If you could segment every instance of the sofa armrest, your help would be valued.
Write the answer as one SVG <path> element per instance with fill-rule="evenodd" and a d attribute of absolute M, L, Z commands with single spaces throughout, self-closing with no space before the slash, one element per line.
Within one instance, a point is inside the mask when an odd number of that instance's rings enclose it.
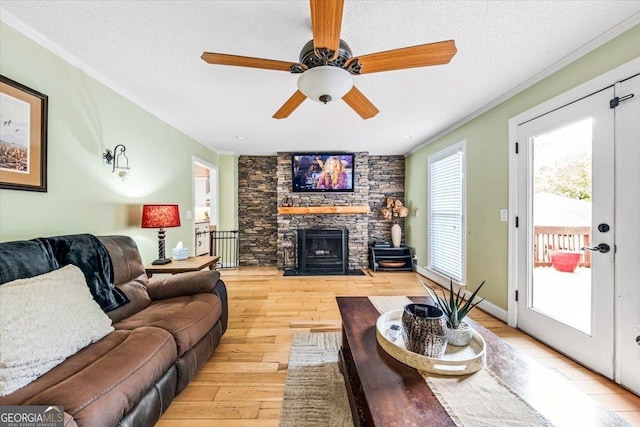
<path fill-rule="evenodd" d="M 218 280 L 213 289 L 212 292 L 216 294 L 219 298 L 222 304 L 222 313 L 221 317 L 222 335 L 226 332 L 228 324 L 229 311 L 228 298 L 226 286 L 222 280 Z"/>
<path fill-rule="evenodd" d="M 151 277 L 147 286 L 147 292 L 152 300 L 157 300 L 181 296 L 193 295 L 200 293 L 209 293 L 213 291 L 220 277 L 220 273 L 217 271 L 205 270 L 207 271 L 200 271 L 183 273 L 174 275 L 156 276 Z"/>

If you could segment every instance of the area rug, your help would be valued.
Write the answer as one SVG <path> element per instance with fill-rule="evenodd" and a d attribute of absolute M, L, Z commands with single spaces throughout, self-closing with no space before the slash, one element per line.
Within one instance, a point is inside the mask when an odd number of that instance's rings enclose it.
<path fill-rule="evenodd" d="M 338 368 L 338 354 L 341 344 L 341 334 L 334 332 L 329 333 L 294 333 L 292 342 L 280 422 L 280 427 L 353 427 L 353 424 L 344 379 Z"/>

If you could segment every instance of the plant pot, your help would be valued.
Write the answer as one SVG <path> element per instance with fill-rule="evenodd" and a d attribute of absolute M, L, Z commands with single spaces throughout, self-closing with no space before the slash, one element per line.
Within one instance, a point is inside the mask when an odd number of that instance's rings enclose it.
<path fill-rule="evenodd" d="M 436 358 L 441 358 L 446 349 L 449 330 L 442 310 L 436 307 L 422 304 L 409 304 L 405 306 L 402 316 L 402 327 L 403 337 L 407 350 L 424 356 Z"/>
<path fill-rule="evenodd" d="M 581 255 L 581 252 L 565 251 L 551 251 L 550 253 L 551 263 L 555 270 L 562 272 L 566 272 L 573 273 L 577 267 L 579 263 Z"/>
<path fill-rule="evenodd" d="M 391 229 L 391 238 L 393 247 L 400 247 L 401 243 L 401 238 L 402 230 L 399 224 L 394 224 Z"/>
<path fill-rule="evenodd" d="M 463 347 L 468 345 L 471 341 L 472 337 L 472 331 L 469 325 L 464 322 L 460 322 L 459 326 L 456 328 L 450 328 L 450 334 L 448 340 L 448 344 L 455 346 Z"/>

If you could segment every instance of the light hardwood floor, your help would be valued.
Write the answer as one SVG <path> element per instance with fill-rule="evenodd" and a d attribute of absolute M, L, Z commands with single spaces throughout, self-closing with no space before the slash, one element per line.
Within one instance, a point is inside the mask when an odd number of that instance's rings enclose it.
<path fill-rule="evenodd" d="M 227 286 L 229 298 L 229 326 L 218 349 L 189 385 L 173 402 L 157 425 L 161 427 L 183 426 L 188 427 L 278 427 L 292 334 L 297 331 L 341 331 L 341 321 L 336 302 L 335 296 L 403 295 L 423 295 L 424 291 L 418 283 L 413 273 L 371 273 L 365 276 L 303 277 L 283 277 L 281 272 L 274 268 L 243 268 L 236 270 L 223 270 L 220 275 Z M 573 383 L 606 407 L 622 416 L 634 425 L 640 426 L 640 398 L 621 388 L 611 381 L 592 372 L 517 330 L 509 327 L 499 320 L 476 309 L 471 317 L 558 375 Z"/>

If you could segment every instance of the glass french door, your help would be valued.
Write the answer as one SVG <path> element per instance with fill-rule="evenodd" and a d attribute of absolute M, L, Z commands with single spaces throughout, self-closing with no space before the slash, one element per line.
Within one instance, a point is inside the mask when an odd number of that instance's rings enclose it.
<path fill-rule="evenodd" d="M 608 104 L 615 91 L 609 88 L 567 105 L 518 126 L 518 243 L 518 327 L 528 333 L 603 375 L 613 379 L 614 323 L 614 113 Z"/>

